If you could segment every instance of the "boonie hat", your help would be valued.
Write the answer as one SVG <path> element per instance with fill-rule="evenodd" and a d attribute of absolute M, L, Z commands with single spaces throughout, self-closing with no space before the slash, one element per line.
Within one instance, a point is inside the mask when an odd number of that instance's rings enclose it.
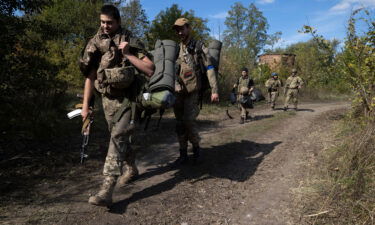
<path fill-rule="evenodd" d="M 173 28 L 177 27 L 178 25 L 178 27 L 185 26 L 183 25 L 189 24 L 189 20 L 185 18 L 178 18 L 175 22 L 173 26 Z"/>

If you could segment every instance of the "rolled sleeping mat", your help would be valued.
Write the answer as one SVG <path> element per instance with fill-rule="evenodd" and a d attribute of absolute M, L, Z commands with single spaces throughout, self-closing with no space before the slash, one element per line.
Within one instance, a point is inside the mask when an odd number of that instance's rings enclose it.
<path fill-rule="evenodd" d="M 209 55 L 211 56 L 210 63 L 214 66 L 217 71 L 219 67 L 220 58 L 220 55 L 222 46 L 222 42 L 221 42 L 217 40 L 213 40 L 209 43 L 208 48 Z"/>
<path fill-rule="evenodd" d="M 174 104 L 176 99 L 173 93 L 174 92 L 172 92 L 168 90 L 162 90 L 164 91 L 160 91 L 151 93 L 144 93 L 143 96 L 142 101 L 141 103 L 144 108 L 159 109 L 161 108 L 166 109 L 172 107 Z"/>
<path fill-rule="evenodd" d="M 149 91 L 152 92 L 163 90 L 169 90 L 173 92 L 175 87 L 174 88 L 175 82 L 176 60 L 178 56 L 179 47 L 177 43 L 171 40 L 161 40 L 163 41 L 158 40 L 155 45 L 155 50 L 153 51 L 153 55 L 155 67 L 154 75 L 150 78 L 149 85 Z"/>

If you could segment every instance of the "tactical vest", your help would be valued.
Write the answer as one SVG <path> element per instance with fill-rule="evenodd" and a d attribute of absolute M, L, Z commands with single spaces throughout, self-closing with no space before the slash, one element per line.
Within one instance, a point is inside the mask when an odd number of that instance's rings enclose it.
<path fill-rule="evenodd" d="M 287 88 L 294 89 L 298 88 L 301 84 L 302 83 L 302 79 L 298 76 L 292 77 L 294 76 L 290 76 L 287 80 L 287 85 L 286 83 Z"/>
<path fill-rule="evenodd" d="M 194 40 L 191 40 L 188 45 L 185 46 L 182 42 L 180 45 L 180 50 L 178 59 L 178 63 L 180 66 L 180 71 L 178 76 L 178 80 L 184 92 L 191 93 L 198 90 L 200 85 L 199 78 L 198 80 L 199 72 L 197 67 L 196 56 L 197 56 L 196 51 Z M 194 47 L 193 45 L 194 42 Z"/>
<path fill-rule="evenodd" d="M 121 29 L 119 33 L 112 38 L 105 34 L 98 34 L 96 38 L 97 38 L 97 47 L 101 54 L 101 56 L 98 70 L 97 71 L 97 78 L 95 81 L 94 85 L 97 91 L 102 94 L 109 96 L 116 97 L 124 97 L 130 94 L 129 93 L 128 89 L 133 82 L 135 78 L 134 77 L 137 71 L 133 65 L 127 60 L 122 60 L 122 56 L 121 52 L 118 48 L 121 42 L 129 42 L 130 48 L 133 52 L 137 51 L 137 44 L 138 40 L 134 38 L 130 38 L 130 32 L 126 30 Z"/>
<path fill-rule="evenodd" d="M 247 78 L 244 78 L 241 76 L 238 81 L 237 93 L 241 95 L 247 95 L 242 93 L 244 89 L 245 88 L 249 89 L 253 84 L 252 85 L 252 80 L 249 75 L 248 77 L 247 75 Z"/>
<path fill-rule="evenodd" d="M 274 92 L 278 91 L 278 90 L 281 86 L 281 81 L 278 79 L 276 80 L 272 78 L 268 80 L 266 84 L 266 88 L 267 87 L 269 92 Z"/>

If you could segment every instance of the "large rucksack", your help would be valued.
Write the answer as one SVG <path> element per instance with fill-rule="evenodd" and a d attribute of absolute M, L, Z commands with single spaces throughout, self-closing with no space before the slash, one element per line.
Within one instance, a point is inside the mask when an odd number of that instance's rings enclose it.
<path fill-rule="evenodd" d="M 209 62 L 211 67 L 213 65 L 213 69 L 217 72 L 219 68 L 220 56 L 222 46 L 222 42 L 221 42 L 217 40 L 211 40 L 208 46 L 208 54 L 206 55 L 203 51 L 203 42 L 199 41 L 194 42 L 192 47 L 190 48 L 194 48 L 195 52 L 196 56 L 197 54 L 196 60 L 197 60 L 196 64 L 198 65 L 198 76 L 200 80 L 199 97 L 200 108 L 202 108 L 203 97 L 206 91 L 210 89 L 210 86 L 207 74 L 207 68 L 205 64 L 204 63 L 205 60 Z M 205 57 L 210 57 L 207 59 L 208 58 L 205 59 Z"/>
<path fill-rule="evenodd" d="M 178 55 L 179 51 L 179 47 L 176 42 L 169 40 L 158 40 L 155 44 L 155 49 L 150 52 L 153 61 L 155 65 L 155 70 L 153 75 L 148 79 L 143 79 L 143 89 L 140 94 L 139 103 L 139 107 L 143 113 L 142 120 L 146 120 L 145 129 L 147 129 L 150 119 L 153 114 L 159 110 L 159 120 L 157 126 L 159 126 L 160 121 L 165 110 L 173 106 L 175 102 L 175 98 L 174 94 L 176 73 L 176 62 Z"/>

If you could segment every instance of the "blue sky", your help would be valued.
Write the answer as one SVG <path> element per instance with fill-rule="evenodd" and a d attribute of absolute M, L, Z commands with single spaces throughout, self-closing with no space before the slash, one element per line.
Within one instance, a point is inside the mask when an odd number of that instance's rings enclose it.
<path fill-rule="evenodd" d="M 254 0 L 252 1 L 238 1 L 247 7 L 250 3 L 254 3 L 267 19 L 270 26 L 269 33 L 273 33 L 278 31 L 282 31 L 282 36 L 277 46 L 284 47 L 293 43 L 310 39 L 310 35 L 298 33 L 304 24 L 309 25 L 317 29 L 318 33 L 329 39 L 335 38 L 342 40 L 345 36 L 347 21 L 352 10 L 363 6 L 371 9 L 374 14 L 375 4 L 375 0 Z M 227 12 L 236 1 L 228 0 L 176 0 L 172 1 L 162 0 L 141 0 L 141 3 L 149 19 L 153 20 L 158 13 L 175 3 L 179 5 L 183 10 L 193 10 L 197 16 L 208 19 L 208 25 L 211 30 L 211 34 L 217 38 L 219 37 L 219 26 L 222 33 L 225 28 L 224 22 Z"/>

